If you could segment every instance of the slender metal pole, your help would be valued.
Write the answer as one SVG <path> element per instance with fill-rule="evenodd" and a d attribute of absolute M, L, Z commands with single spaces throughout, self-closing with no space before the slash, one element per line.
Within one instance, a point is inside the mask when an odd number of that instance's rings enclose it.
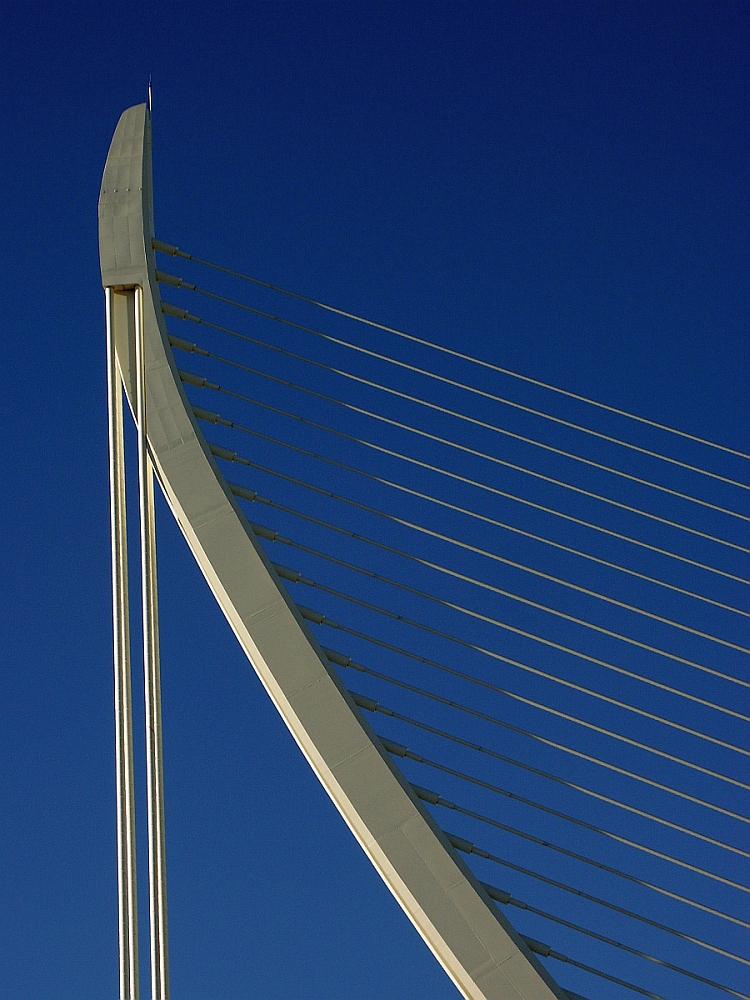
<path fill-rule="evenodd" d="M 165 842 L 161 705 L 155 531 L 153 469 L 147 445 L 146 385 L 143 328 L 143 290 L 136 285 L 135 302 L 136 404 L 138 432 L 143 620 L 147 769 L 151 959 L 152 1000 L 169 1000 Z"/>
<path fill-rule="evenodd" d="M 125 479 L 122 384 L 117 367 L 114 338 L 114 292 L 108 286 L 105 290 L 107 346 L 108 407 L 113 616 L 117 807 L 118 907 L 120 1000 L 139 1000 L 136 857 L 131 684 Z"/>

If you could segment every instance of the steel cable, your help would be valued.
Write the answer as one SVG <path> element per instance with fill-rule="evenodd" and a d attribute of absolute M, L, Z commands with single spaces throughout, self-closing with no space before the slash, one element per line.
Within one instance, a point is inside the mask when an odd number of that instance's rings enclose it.
<path fill-rule="evenodd" d="M 750 553 L 750 549 L 700 530 L 646 511 L 544 474 L 449 440 L 422 432 L 427 436 L 448 446 L 518 472 L 625 511 L 697 536 L 735 550 Z M 446 415 L 461 417 L 457 412 L 345 371 L 305 357 L 296 353 L 190 314 L 187 310 L 162 302 L 162 310 L 168 315 L 209 327 L 291 358 L 305 362 L 363 385 L 380 390 L 399 398 L 422 405 Z M 671 490 L 643 480 L 646 485 L 740 519 L 750 521 L 750 515 L 745 515 Z M 467 422 L 495 432 L 518 438 L 520 437 L 476 418 L 462 417 Z M 549 450 L 560 451 L 549 446 L 542 446 Z"/>
<path fill-rule="evenodd" d="M 464 814 L 527 840 L 621 876 L 623 873 L 597 861 L 542 839 L 479 813 L 478 813 L 452 803 L 451 808 Z M 503 790 L 489 782 L 439 763 L 414 752 L 403 746 L 385 737 L 379 737 L 385 748 L 394 755 L 408 758 L 496 794 L 503 794 Z M 648 848 L 640 844 L 640 849 L 656 857 L 697 874 L 745 893 L 750 893 L 750 888 L 672 856 Z M 630 846 L 634 844 L 610 832 L 600 829 L 597 832 Z M 750 926 L 740 919 L 726 914 L 721 914 L 732 921 L 745 926 Z M 624 876 L 637 882 L 642 882 L 633 876 Z"/>
<path fill-rule="evenodd" d="M 696 636 L 743 653 L 750 653 L 750 649 L 666 617 L 536 569 L 525 563 L 521 563 L 439 533 L 431 531 L 432 536 L 493 560 L 566 588 Z M 274 413 L 391 456 L 403 459 L 402 454 L 348 433 L 239 393 L 228 390 L 199 376 L 181 370 L 179 374 L 184 382 L 218 391 Z M 249 428 L 198 407 L 192 407 L 197 418 L 205 421 L 235 428 L 245 433 L 256 433 Z M 421 560 L 417 560 L 437 571 L 459 576 L 449 569 Z M 485 583 L 469 577 L 461 577 L 477 586 L 488 587 Z M 427 463 L 416 462 L 422 466 Z"/>
<path fill-rule="evenodd" d="M 507 598 L 636 647 L 682 664 L 702 672 L 717 676 L 743 687 L 750 687 L 750 682 L 734 676 L 723 673 L 698 662 L 641 641 L 543 604 L 488 584 L 483 583 L 483 587 Z M 273 437 L 195 407 L 197 417 L 211 423 L 224 425 L 306 456 L 348 471 L 361 474 L 357 469 L 346 464 Z M 447 601 L 441 601 L 445 606 L 507 630 L 569 653 L 568 648 L 479 613 Z M 750 717 L 702 700 L 701 703 L 750 722 Z M 749 649 L 719 640 L 724 644 L 744 653 L 749 653 Z M 366 474 L 370 478 L 387 485 L 394 485 L 388 480 Z M 223 458 L 234 453 L 215 445 L 224 453 Z M 382 578 L 384 582 L 389 582 L 394 586 L 405 586 L 399 583 Z M 354 567 L 349 567 L 363 573 L 370 572 Z M 413 591 L 421 596 L 431 597 L 421 592 Z"/>
<path fill-rule="evenodd" d="M 584 694 L 605 703 L 633 713 L 683 733 L 746 756 L 750 756 L 750 750 L 728 742 L 610 696 L 509 657 L 497 655 L 503 661 L 525 672 Z M 685 763 L 682 759 L 661 751 L 649 745 L 542 704 L 516 695 L 510 696 L 604 735 L 612 737 L 630 745 L 661 756 L 674 762 Z M 294 541 L 273 530 L 254 523 L 250 525 L 257 535 L 270 541 L 276 541 L 325 560 L 349 567 L 348 563 L 301 543 Z M 297 573 L 277 567 L 278 572 L 295 582 L 307 582 L 302 580 L 296 580 Z"/>
<path fill-rule="evenodd" d="M 181 287 L 280 323 L 291 325 L 326 341 L 428 378 L 535 416 L 604 441 L 665 462 L 741 489 L 750 490 L 750 485 L 654 451 L 534 408 L 431 371 L 318 330 L 302 326 L 203 288 L 157 271 L 157 280 Z"/>
<path fill-rule="evenodd" d="M 525 764 L 499 752 L 401 713 L 373 699 L 351 692 L 355 703 L 360 707 L 372 712 L 378 712 L 436 736 L 497 760 L 501 760 L 574 790 L 588 794 L 600 801 L 613 805 L 635 815 L 743 857 L 750 857 L 748 852 L 639 808 L 602 794 L 533 766 Z M 533 801 L 493 785 L 492 791 L 518 801 L 639 850 L 681 866 L 680 860 L 661 852 L 655 852 L 646 845 L 611 832 L 552 808 Z M 485 721 L 526 734 L 517 727 L 506 726 L 501 720 L 453 701 L 424 691 L 413 685 L 399 684 L 404 688 Z M 430 765 L 459 777 L 464 776 L 431 760 Z M 735 882 L 728 882 L 733 887 L 750 893 L 750 888 Z M 702 869 L 694 869 L 705 875 L 712 876 Z M 377 677 L 377 672 L 362 671 Z"/>
<path fill-rule="evenodd" d="M 545 840 L 453 803 L 449 807 L 478 821 L 488 824 L 523 839 L 554 851 L 640 886 L 744 928 L 750 929 L 750 922 L 722 911 L 658 885 L 549 841 Z M 423 763 L 427 766 L 432 766 L 432 762 L 387 738 L 379 737 L 385 749 L 394 756 L 411 759 L 418 763 Z M 484 852 L 478 851 L 472 843 L 462 841 L 474 849 L 466 853 L 475 853 L 495 861 L 495 857 Z M 447 835 L 454 841 L 463 839 Z M 467 780 L 473 783 L 473 779 L 467 775 Z M 445 800 L 441 800 L 438 804 L 443 805 Z"/>
<path fill-rule="evenodd" d="M 492 897 L 505 904 L 518 907 L 581 934 L 645 960 L 659 965 L 684 977 L 689 978 L 736 997 L 742 1000 L 750 1000 L 750 997 L 714 980 L 712 980 L 612 938 L 522 901 L 508 894 L 502 894 L 504 898 Z M 638 990 L 631 983 L 628 988 Z M 598 974 L 588 966 L 588 971 Z M 566 957 L 567 962 L 576 961 Z M 650 995 L 646 990 L 644 995 Z"/>
<path fill-rule="evenodd" d="M 609 662 L 536 635 L 500 622 L 497 626 L 583 660 L 686 699 L 749 722 L 750 717 L 689 693 L 685 691 L 633 672 Z M 293 476 L 278 472 L 221 446 L 212 444 L 210 449 L 216 457 L 228 462 L 236 462 L 302 487 L 308 485 Z M 750 683 L 693 661 L 686 661 L 686 665 L 692 666 L 701 671 L 745 687 L 750 687 Z M 336 494 L 319 487 L 309 487 L 326 496 L 336 499 Z M 387 480 L 371 477 L 377 481 L 389 484 Z M 332 459 L 323 459 L 333 464 L 340 465 Z M 295 447 L 295 451 L 305 451 Z M 260 432 L 249 431 L 255 435 Z"/>
<path fill-rule="evenodd" d="M 380 711 L 423 730 L 453 741 L 474 750 L 551 780 L 618 808 L 699 839 L 705 839 L 701 834 L 642 809 L 550 773 L 455 735 L 449 734 L 417 719 L 400 715 L 394 710 L 384 708 L 377 702 L 372 702 L 378 707 L 366 706 L 373 711 Z M 561 751 L 568 752 L 571 748 L 484 712 L 473 709 L 456 701 L 361 664 L 342 654 L 323 648 L 331 662 L 353 669 L 419 696 L 472 716 Z M 745 823 L 750 823 L 748 817 L 700 799 L 696 801 L 690 797 L 695 803 L 732 819 Z M 740 851 L 722 842 L 715 842 L 717 846 L 748 856 L 747 852 Z M 488 683 L 476 682 L 503 694 L 507 692 Z M 659 790 L 674 794 L 672 786 L 661 785 Z M 526 699 L 520 699 L 528 704 L 536 705 Z"/>
<path fill-rule="evenodd" d="M 624 447 L 741 489 L 750 490 L 749 485 L 624 441 L 518 403 L 369 349 L 257 308 L 236 301 L 167 275 L 157 272 L 157 279 L 172 285 L 177 281 L 177 285 L 247 311 L 253 314 L 307 333 L 370 357 L 466 391 L 595 437 Z M 469 415 L 441 408 L 442 412 L 485 428 L 607 472 L 747 520 L 746 516 L 714 505 L 655 483 L 524 436 L 511 432 L 504 428 L 477 420 Z M 357 377 L 294 353 L 296 358 L 348 377 Z M 253 339 L 253 342 L 272 350 L 287 351 L 263 341 Z M 435 405 L 416 397 L 407 397 L 426 406 Z M 379 383 L 367 383 L 385 391 L 392 391 Z"/>
<path fill-rule="evenodd" d="M 321 428 L 332 434 L 346 438 L 405 462 L 481 489 L 487 489 L 487 485 L 389 448 L 355 437 L 344 432 L 270 405 L 259 400 L 210 381 L 204 377 L 180 370 L 180 377 L 189 384 L 210 389 L 270 411 L 280 413 L 294 420 Z M 509 531 L 653 584 L 749 618 L 750 612 L 718 601 L 628 568 L 509 524 L 497 521 L 497 526 Z M 271 374 L 230 360 L 200 348 L 196 344 L 171 336 L 170 343 L 178 349 L 195 352 L 225 364 L 240 368 L 275 383 L 280 384 L 375 419 L 387 419 L 373 412 Z M 514 495 L 496 491 L 502 496 L 518 501 Z M 713 572 L 712 568 L 694 563 L 699 567 Z M 747 582 L 727 574 L 723 574 L 742 582 Z M 438 536 L 454 542 L 445 536 Z"/>
<path fill-rule="evenodd" d="M 440 345 L 326 304 L 253 277 L 194 256 L 170 244 L 157 240 L 152 240 L 154 248 L 162 253 L 183 258 L 302 301 L 341 316 L 383 331 L 442 353 L 558 394 L 669 433 L 708 447 L 745 459 L 750 459 L 748 454 L 652 420 L 521 374 L 456 350 Z"/>
<path fill-rule="evenodd" d="M 413 463 L 490 493 L 616 539 L 679 562 L 742 584 L 749 584 L 750 580 L 621 533 L 482 483 L 413 459 L 406 459 Z M 497 527 L 503 528 L 523 534 L 528 534 L 501 521 L 393 482 L 386 481 L 388 485 L 403 492 Z M 255 373 L 283 384 L 289 384 L 284 380 L 275 378 L 248 366 L 230 360 L 214 354 L 180 338 L 170 336 L 170 343 L 182 350 L 195 351 L 201 355 L 213 358 L 223 363 Z M 528 536 L 615 568 L 619 568 L 626 572 L 634 572 L 604 561 L 531 534 Z M 366 478 L 376 478 L 369 473 L 359 470 L 351 470 Z M 719 605 L 743 614 L 739 609 L 724 605 Z M 672 586 L 661 581 L 653 581 L 667 587 Z"/>
<path fill-rule="evenodd" d="M 689 727 L 684 726 L 671 720 L 588 688 L 559 679 L 556 675 L 550 674 L 507 657 L 505 662 L 529 671 L 554 682 L 563 684 L 588 695 L 670 727 L 675 728 L 682 732 L 721 747 L 750 757 L 750 750 Z M 419 558 L 396 548 L 342 528 L 318 518 L 303 514 L 293 508 L 277 503 L 235 484 L 228 484 L 235 495 L 267 505 L 273 508 L 341 533 L 348 537 L 367 543 L 396 555 L 421 562 Z M 256 534 L 269 540 L 278 542 L 327 558 L 319 551 L 290 540 L 273 529 L 254 523 L 251 526 Z M 635 741 L 626 740 L 636 746 L 645 747 Z M 597 727 L 597 731 L 610 733 Z"/>

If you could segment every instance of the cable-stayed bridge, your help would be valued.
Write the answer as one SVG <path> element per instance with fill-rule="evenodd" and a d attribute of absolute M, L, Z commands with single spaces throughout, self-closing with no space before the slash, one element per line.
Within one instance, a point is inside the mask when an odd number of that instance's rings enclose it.
<path fill-rule="evenodd" d="M 110 345 L 110 420 L 118 739 L 121 998 L 138 997 L 134 829 L 121 381 L 138 423 L 148 732 L 152 997 L 169 996 L 153 472 L 230 624 L 294 737 L 351 830 L 461 993 L 469 998 L 747 997 L 747 781 L 748 455 L 465 355 L 458 336 L 451 347 L 433 344 L 201 258 L 154 237 L 150 174 L 150 114 L 140 105 L 124 113 L 110 148 L 100 198 L 100 242 Z"/>

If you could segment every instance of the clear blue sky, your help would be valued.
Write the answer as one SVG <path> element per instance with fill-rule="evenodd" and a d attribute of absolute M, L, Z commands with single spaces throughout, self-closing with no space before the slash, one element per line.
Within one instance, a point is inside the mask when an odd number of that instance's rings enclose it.
<path fill-rule="evenodd" d="M 115 839 L 104 326 L 96 231 L 96 201 L 107 146 L 122 109 L 142 101 L 153 76 L 157 235 L 188 250 L 552 383 L 747 451 L 750 7 L 744 2 L 529 2 L 307 3 L 7 4 L 0 36 L 0 198 L 4 365 L 1 500 L 0 846 L 0 1000 L 104 1000 L 117 992 Z M 456 994 L 375 875 L 302 760 L 237 648 L 173 524 L 161 517 L 163 640 L 173 995 L 177 1000 L 451 998 Z"/>

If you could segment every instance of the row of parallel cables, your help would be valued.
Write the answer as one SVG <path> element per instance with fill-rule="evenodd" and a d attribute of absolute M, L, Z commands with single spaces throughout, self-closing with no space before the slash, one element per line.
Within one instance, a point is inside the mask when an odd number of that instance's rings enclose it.
<path fill-rule="evenodd" d="M 155 250 L 181 259 L 189 280 L 158 270 L 172 348 L 188 398 L 223 473 L 319 643 L 408 780 L 494 900 L 573 997 L 619 998 L 634 995 L 675 1000 L 748 995 L 748 791 L 748 580 L 748 454 L 514 372 L 462 352 L 459 330 L 444 347 L 206 261 L 156 241 Z"/>

